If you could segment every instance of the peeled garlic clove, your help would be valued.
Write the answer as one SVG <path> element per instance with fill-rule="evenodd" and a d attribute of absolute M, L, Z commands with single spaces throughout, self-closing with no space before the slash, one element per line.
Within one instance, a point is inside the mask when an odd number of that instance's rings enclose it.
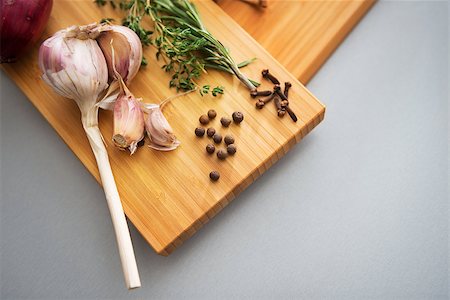
<path fill-rule="evenodd" d="M 160 107 L 158 106 L 147 110 L 148 114 L 145 123 L 145 128 L 150 141 L 149 146 L 154 149 L 164 151 L 168 151 L 176 149 L 180 144 L 173 132 L 173 130 L 167 120 L 162 113 Z"/>
<path fill-rule="evenodd" d="M 124 150 L 128 148 L 132 155 L 137 149 L 137 143 L 144 138 L 144 116 L 139 102 L 132 94 L 128 93 L 119 96 L 115 102 L 113 111 L 114 117 L 114 131 L 112 139 L 114 144 L 121 149 Z"/>
<path fill-rule="evenodd" d="M 134 31 L 125 26 L 111 25 L 104 28 L 96 40 L 102 50 L 107 62 L 109 75 L 110 79 L 116 79 L 113 66 L 112 47 L 114 48 L 115 55 L 114 64 L 115 68 L 126 83 L 128 83 L 134 78 L 138 71 L 142 60 L 142 45 L 139 38 Z"/>

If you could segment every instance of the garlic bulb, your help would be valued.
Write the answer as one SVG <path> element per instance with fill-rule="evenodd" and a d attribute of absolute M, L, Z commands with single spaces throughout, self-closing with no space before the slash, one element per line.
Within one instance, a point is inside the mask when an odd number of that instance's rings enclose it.
<path fill-rule="evenodd" d="M 129 148 L 131 155 L 136 151 L 138 142 L 144 138 L 144 115 L 141 109 L 140 103 L 128 89 L 120 78 L 120 81 L 122 93 L 118 97 L 114 104 L 113 110 L 114 118 L 114 131 L 112 139 L 115 145 L 123 150 Z"/>
<path fill-rule="evenodd" d="M 114 67 L 127 84 L 133 79 L 139 70 L 142 59 L 142 45 L 139 38 L 136 33 L 127 27 L 116 25 L 109 25 L 102 29 L 102 33 L 98 36 L 97 41 L 106 59 L 107 65 L 108 63 L 109 76 L 111 80 L 116 78 L 114 71 Z M 112 46 L 115 51 L 115 59 L 113 64 L 112 51 Z"/>
<path fill-rule="evenodd" d="M 147 113 L 147 117 L 145 121 L 145 128 L 150 141 L 149 147 L 157 150 L 164 151 L 168 151 L 176 149 L 180 144 L 179 140 L 176 137 L 173 132 L 173 130 L 167 120 L 164 116 L 161 110 L 161 106 L 152 104 L 145 104 L 144 106 Z"/>
<path fill-rule="evenodd" d="M 126 220 L 109 161 L 108 155 L 98 125 L 98 109 L 97 102 L 99 97 L 108 87 L 108 72 L 106 60 L 96 40 L 101 30 L 101 26 L 94 24 L 83 26 L 73 26 L 58 32 L 43 43 L 39 50 L 39 64 L 44 81 L 60 95 L 75 100 L 81 112 L 82 124 L 95 157 L 111 215 L 116 236 L 126 284 L 128 288 L 135 288 L 141 286 L 132 244 Z"/>
<path fill-rule="evenodd" d="M 39 52 L 39 66 L 43 73 L 43 78 L 45 82 L 53 88 L 56 92 L 65 97 L 75 100 L 82 111 L 92 107 L 96 102 L 99 96 L 108 86 L 108 71 L 105 59 L 102 52 L 94 38 L 99 35 L 98 27 L 91 25 L 85 26 L 73 26 L 58 32 L 52 37 L 46 40 L 41 46 Z"/>

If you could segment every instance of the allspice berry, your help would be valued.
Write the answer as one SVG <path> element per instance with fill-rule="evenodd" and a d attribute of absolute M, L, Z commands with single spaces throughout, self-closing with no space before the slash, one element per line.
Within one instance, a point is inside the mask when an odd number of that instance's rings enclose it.
<path fill-rule="evenodd" d="M 236 153 L 237 149 L 235 145 L 233 144 L 229 144 L 231 145 L 228 145 L 226 149 L 228 154 L 230 155 L 234 155 Z"/>
<path fill-rule="evenodd" d="M 213 137 L 216 132 L 216 131 L 215 129 L 211 127 L 212 128 L 208 128 L 207 131 L 207 136 L 209 137 Z"/>
<path fill-rule="evenodd" d="M 224 141 L 226 145 L 233 144 L 235 142 L 234 138 L 230 135 L 226 135 L 224 139 Z"/>
<path fill-rule="evenodd" d="M 232 114 L 233 121 L 237 124 L 241 123 L 243 121 L 244 117 L 243 113 L 238 111 Z"/>
<path fill-rule="evenodd" d="M 211 118 L 211 120 L 214 119 L 217 115 L 217 114 L 215 110 L 211 109 L 210 109 L 207 114 L 210 120 Z"/>
<path fill-rule="evenodd" d="M 205 132 L 205 129 L 201 127 L 197 127 L 195 130 L 195 134 L 197 137 L 201 137 L 204 136 Z"/>
<path fill-rule="evenodd" d="M 213 181 L 217 181 L 220 177 L 220 173 L 217 171 L 211 171 L 209 175 L 210 179 Z"/>
<path fill-rule="evenodd" d="M 214 134 L 212 138 L 213 138 L 213 141 L 217 144 L 221 143 L 222 139 L 222 137 L 219 133 L 215 133 L 217 134 Z"/>
<path fill-rule="evenodd" d="M 205 125 L 209 123 L 209 119 L 207 115 L 201 115 L 199 119 L 199 122 L 204 125 Z"/>
<path fill-rule="evenodd" d="M 222 117 L 220 121 L 222 125 L 222 126 L 227 127 L 231 124 L 231 120 L 230 119 L 226 117 Z"/>
<path fill-rule="evenodd" d="M 226 158 L 228 155 L 226 151 L 222 149 L 217 152 L 217 157 L 221 160 L 227 159 Z"/>
<path fill-rule="evenodd" d="M 215 151 L 215 146 L 212 144 L 207 144 L 206 148 L 206 152 L 210 154 L 213 154 Z"/>

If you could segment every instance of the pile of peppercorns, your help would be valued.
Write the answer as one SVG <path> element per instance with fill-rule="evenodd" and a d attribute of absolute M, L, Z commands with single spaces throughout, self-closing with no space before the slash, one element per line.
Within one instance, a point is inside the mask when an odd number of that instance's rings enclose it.
<path fill-rule="evenodd" d="M 269 81 L 275 85 L 272 91 L 270 90 L 260 91 L 254 90 L 250 92 L 251 97 L 255 98 L 259 96 L 268 96 L 265 98 L 259 98 L 255 104 L 256 108 L 261 109 L 268 103 L 273 100 L 276 108 L 278 117 L 284 117 L 287 111 L 288 114 L 294 122 L 297 122 L 297 117 L 289 106 L 288 94 L 289 90 L 292 85 L 290 82 L 285 82 L 284 87 L 284 92 L 281 91 L 280 81 L 276 77 L 271 74 L 268 69 L 262 70 L 262 76 Z"/>
<path fill-rule="evenodd" d="M 225 160 L 229 155 L 233 155 L 236 153 L 237 149 L 234 143 L 235 141 L 234 137 L 230 135 L 225 135 L 224 139 L 221 134 L 214 129 L 216 128 L 210 127 L 206 129 L 206 131 L 204 127 L 198 127 L 195 130 L 195 135 L 198 137 L 202 137 L 206 134 L 215 143 L 208 143 L 206 146 L 206 152 L 211 155 L 216 152 L 216 146 L 213 144 L 220 145 L 223 140 L 226 146 L 226 149 L 219 149 L 216 154 L 219 160 Z M 217 114 L 216 110 L 210 109 L 207 114 L 201 115 L 199 118 L 199 122 L 205 127 L 211 121 L 216 118 Z M 232 114 L 232 119 L 235 124 L 239 124 L 243 121 L 244 117 L 241 112 L 237 111 Z M 230 126 L 231 122 L 232 122 L 230 118 L 226 117 L 222 117 L 220 120 L 221 125 L 226 128 Z M 217 181 L 220 177 L 220 173 L 214 170 L 210 172 L 209 176 L 212 181 Z"/>

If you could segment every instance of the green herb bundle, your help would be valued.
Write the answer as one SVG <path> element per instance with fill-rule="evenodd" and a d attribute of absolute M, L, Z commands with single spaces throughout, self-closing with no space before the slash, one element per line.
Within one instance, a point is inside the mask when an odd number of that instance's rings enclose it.
<path fill-rule="evenodd" d="M 235 75 L 251 92 L 260 84 L 247 78 L 239 69 L 253 62 L 254 58 L 237 64 L 231 56 L 229 50 L 206 29 L 194 4 L 187 0 L 122 0 L 118 3 L 120 8 L 128 12 L 123 24 L 136 32 L 144 45 L 154 45 L 157 49 L 156 58 L 164 60 L 163 70 L 172 73 L 172 77 L 170 81 L 170 86 L 183 90 L 191 90 L 198 86 L 196 81 L 206 69 L 215 69 Z M 143 29 L 142 22 L 144 17 L 149 17 L 153 24 L 153 30 Z M 112 0 L 95 0 L 96 4 L 103 5 L 108 2 L 115 7 L 116 3 Z M 212 95 L 223 94 L 223 87 L 216 87 L 211 90 Z M 201 94 L 209 93 L 211 87 L 207 85 L 199 89 Z"/>

